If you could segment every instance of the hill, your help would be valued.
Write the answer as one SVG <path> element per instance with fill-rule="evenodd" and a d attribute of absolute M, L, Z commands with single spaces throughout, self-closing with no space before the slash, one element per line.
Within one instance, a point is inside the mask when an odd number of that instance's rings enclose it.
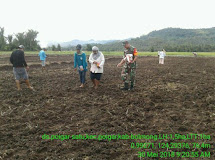
<path fill-rule="evenodd" d="M 130 39 L 129 41 L 130 43 L 141 51 L 155 51 L 160 50 L 163 48 L 168 51 L 175 51 L 179 52 L 182 51 L 189 51 L 187 52 L 196 51 L 215 51 L 215 27 L 211 28 L 205 29 L 188 29 L 172 28 L 168 28 L 156 31 L 150 32 L 149 34 L 145 35 L 135 38 Z M 99 46 L 100 50 L 107 51 L 119 51 L 123 49 L 121 42 L 122 41 L 114 41 L 114 42 L 103 44 L 96 44 Z"/>

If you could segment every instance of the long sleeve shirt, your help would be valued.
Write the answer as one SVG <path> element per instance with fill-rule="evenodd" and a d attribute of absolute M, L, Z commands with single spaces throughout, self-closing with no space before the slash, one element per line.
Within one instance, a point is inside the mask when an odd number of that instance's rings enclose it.
<path fill-rule="evenodd" d="M 166 55 L 164 51 L 160 51 L 158 55 L 159 55 L 159 58 L 164 58 Z"/>
<path fill-rule="evenodd" d="M 44 61 L 46 58 L 47 57 L 44 50 L 41 50 L 39 53 L 40 60 Z"/>
<path fill-rule="evenodd" d="M 85 53 L 77 54 L 79 53 L 74 53 L 74 68 L 77 68 L 77 66 L 80 71 L 80 66 L 82 66 L 85 71 L 87 71 L 87 67 L 86 54 Z"/>
<path fill-rule="evenodd" d="M 91 71 L 93 73 L 103 73 L 104 69 L 103 70 L 104 66 L 105 60 L 103 53 L 102 55 L 102 52 L 99 53 L 101 53 L 99 57 L 95 60 L 94 58 L 93 60 L 93 54 L 95 53 L 91 53 L 90 58 L 89 56 L 89 61 L 91 64 L 90 72 Z M 97 67 L 97 65 L 92 62 L 96 62 L 99 63 L 99 67 Z"/>
<path fill-rule="evenodd" d="M 12 53 L 10 59 L 10 61 L 13 65 L 13 67 L 27 67 L 27 64 L 25 60 L 24 52 L 21 50 L 17 50 L 13 52 Z"/>

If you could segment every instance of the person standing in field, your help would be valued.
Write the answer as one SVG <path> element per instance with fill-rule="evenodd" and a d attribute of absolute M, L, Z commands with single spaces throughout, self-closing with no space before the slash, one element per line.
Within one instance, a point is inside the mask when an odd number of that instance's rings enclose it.
<path fill-rule="evenodd" d="M 102 74 L 104 70 L 103 68 L 104 68 L 105 59 L 103 53 L 99 51 L 98 47 L 94 46 L 93 48 L 92 46 L 92 53 L 90 54 L 89 61 L 91 65 L 90 72 L 90 76 L 93 83 L 95 89 L 97 89 L 99 85 Z"/>
<path fill-rule="evenodd" d="M 46 48 L 43 48 L 39 53 L 40 60 L 42 65 L 42 71 L 44 71 L 45 70 L 46 60 L 47 57 L 45 51 L 47 51 Z"/>
<path fill-rule="evenodd" d="M 193 52 L 194 57 L 197 57 L 197 52 Z"/>
<path fill-rule="evenodd" d="M 124 85 L 120 88 L 123 90 L 132 90 L 134 87 L 135 80 L 136 70 L 137 65 L 136 62 L 138 55 L 137 49 L 134 47 L 130 45 L 128 41 L 125 41 L 122 43 L 125 49 L 124 51 L 124 55 L 122 60 L 121 61 L 117 66 L 118 67 L 120 67 L 124 65 L 121 75 Z"/>
<path fill-rule="evenodd" d="M 82 53 L 82 49 L 81 51 L 82 47 L 79 43 L 76 47 L 76 52 L 74 54 L 74 67 L 76 71 L 77 69 L 78 68 L 80 79 L 81 84 L 80 87 L 83 88 L 85 83 L 87 68 L 86 54 L 83 51 Z"/>
<path fill-rule="evenodd" d="M 163 48 L 163 50 L 158 52 L 159 60 L 159 64 L 164 64 L 164 59 L 166 55 L 166 52 Z"/>
<path fill-rule="evenodd" d="M 20 45 L 16 51 L 12 52 L 12 53 L 10 57 L 10 61 L 13 65 L 13 71 L 15 78 L 16 85 L 19 92 L 21 90 L 20 83 L 20 79 L 24 79 L 28 88 L 32 90 L 33 90 L 33 87 L 31 87 L 28 76 L 26 69 L 28 70 L 29 68 L 25 60 L 24 51 L 24 46 L 22 45 Z"/>

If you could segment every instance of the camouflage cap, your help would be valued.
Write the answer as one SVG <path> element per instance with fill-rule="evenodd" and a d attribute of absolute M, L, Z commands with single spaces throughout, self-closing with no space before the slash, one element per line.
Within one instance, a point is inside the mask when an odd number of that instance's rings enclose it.
<path fill-rule="evenodd" d="M 127 41 L 123 41 L 122 44 L 124 47 L 127 43 L 128 44 L 130 43 Z"/>

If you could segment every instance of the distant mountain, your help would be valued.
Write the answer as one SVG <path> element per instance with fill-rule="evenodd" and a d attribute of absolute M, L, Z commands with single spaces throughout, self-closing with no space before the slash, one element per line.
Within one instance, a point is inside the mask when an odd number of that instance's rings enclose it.
<path fill-rule="evenodd" d="M 117 40 L 101 40 L 97 41 L 92 39 L 90 40 L 84 41 L 76 39 L 68 42 L 59 43 L 61 46 L 61 47 L 65 47 L 76 46 L 78 44 L 84 45 L 87 44 L 103 44 L 110 43 L 115 41 Z M 57 45 L 58 43 L 56 42 L 50 42 L 48 45 L 48 46 Z"/>
<path fill-rule="evenodd" d="M 195 51 L 215 51 L 215 26 L 214 28 L 202 29 L 188 29 L 172 28 L 168 28 L 152 32 L 147 35 L 145 35 L 135 38 L 130 39 L 129 42 L 139 50 L 142 51 L 155 51 L 160 50 L 164 48 L 168 51 L 190 51 L 188 52 Z M 116 42 L 112 42 L 104 44 L 98 45 L 99 49 L 105 51 L 119 51 L 123 49 L 121 41 L 114 41 Z"/>
<path fill-rule="evenodd" d="M 190 29 L 172 28 L 168 28 L 156 31 L 153 31 L 146 35 L 141 36 L 136 38 L 129 38 L 125 40 L 127 40 L 140 51 L 156 51 L 160 50 L 164 48 L 166 51 L 170 51 L 172 52 L 176 51 L 178 52 L 182 51 L 191 52 L 195 51 L 199 52 L 203 51 L 208 52 L 215 51 L 215 27 L 211 28 L 203 29 Z M 87 41 L 83 41 L 79 40 L 76 40 L 78 39 L 67 42 L 60 43 L 63 48 L 67 48 L 68 50 L 72 48 L 78 44 L 80 44 L 84 45 L 84 50 L 86 44 L 97 45 L 101 51 L 122 51 L 123 49 L 122 44 L 122 40 L 106 40 L 96 41 L 92 39 Z M 57 45 L 59 43 L 53 42 L 55 43 L 50 43 L 49 46 L 53 44 Z"/>

